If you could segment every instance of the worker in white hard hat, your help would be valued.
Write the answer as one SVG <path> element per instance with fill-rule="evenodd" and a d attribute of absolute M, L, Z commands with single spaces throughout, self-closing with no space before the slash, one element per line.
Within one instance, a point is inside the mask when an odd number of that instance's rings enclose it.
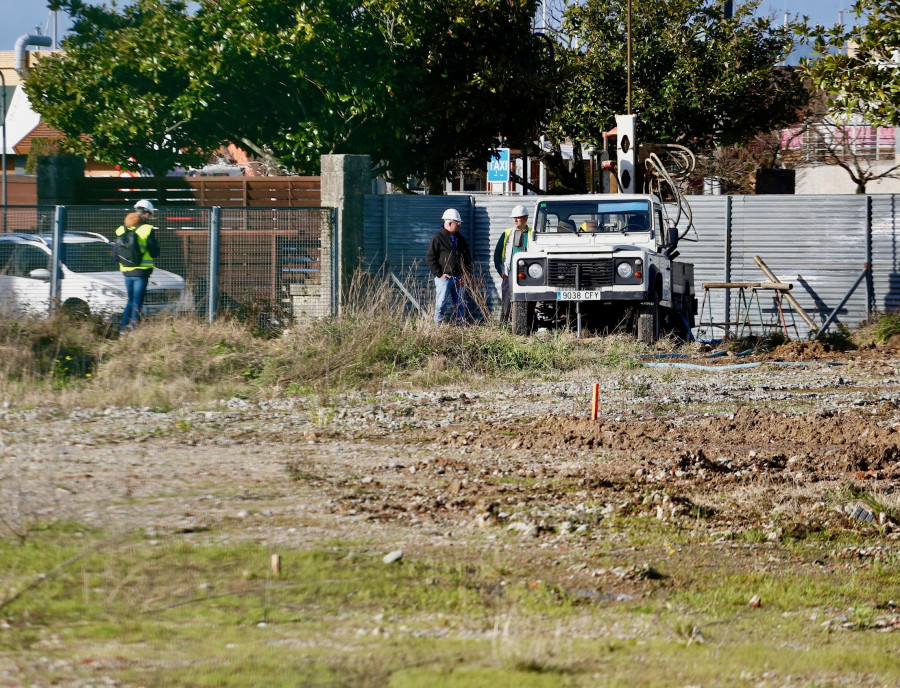
<path fill-rule="evenodd" d="M 134 211 L 140 213 L 144 219 L 150 219 L 155 211 L 155 207 L 151 201 L 145 199 L 141 199 L 134 204 Z"/>
<path fill-rule="evenodd" d="M 519 204 L 513 207 L 510 216 L 513 220 L 513 227 L 505 230 L 496 243 L 494 251 L 494 266 L 501 278 L 501 313 L 500 318 L 501 322 L 508 323 L 510 319 L 510 312 L 511 308 L 509 275 L 511 271 L 512 259 L 515 253 L 525 248 L 531 231 L 527 224 L 529 211 L 525 205 Z M 521 247 L 515 246 L 511 240 L 513 234 L 517 229 L 523 232 L 523 242 Z"/>
<path fill-rule="evenodd" d="M 122 225 L 115 231 L 116 239 L 113 243 L 113 250 L 124 278 L 127 299 L 120 326 L 120 334 L 124 334 L 137 326 L 141 319 L 143 306 L 150 276 L 155 266 L 154 261 L 161 255 L 155 229 L 149 221 L 155 209 L 149 200 L 139 200 L 134 207 L 134 212 L 128 213 Z"/>
<path fill-rule="evenodd" d="M 434 318 L 435 324 L 444 322 L 461 325 L 465 322 L 465 277 L 472 274 L 473 265 L 471 255 L 466 239 L 458 232 L 462 222 L 459 212 L 451 207 L 443 212 L 443 227 L 433 236 L 426 255 L 426 260 L 435 282 L 436 296 Z"/>

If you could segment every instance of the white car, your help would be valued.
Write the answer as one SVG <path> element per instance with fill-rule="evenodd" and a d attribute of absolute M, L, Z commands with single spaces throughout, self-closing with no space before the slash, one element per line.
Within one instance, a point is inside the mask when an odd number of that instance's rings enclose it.
<path fill-rule="evenodd" d="M 113 316 L 123 313 L 127 300 L 124 276 L 111 254 L 111 243 L 102 235 L 90 232 L 67 232 L 63 235 L 64 255 L 61 266 L 60 303 L 62 307 L 77 313 Z M 52 252 L 52 236 L 21 233 L 0 234 L 0 314 L 22 313 L 39 315 L 48 313 L 50 304 L 50 264 Z M 164 309 L 174 310 L 184 294 L 185 281 L 181 276 L 155 267 L 150 277 L 144 303 L 144 313 L 154 313 Z"/>

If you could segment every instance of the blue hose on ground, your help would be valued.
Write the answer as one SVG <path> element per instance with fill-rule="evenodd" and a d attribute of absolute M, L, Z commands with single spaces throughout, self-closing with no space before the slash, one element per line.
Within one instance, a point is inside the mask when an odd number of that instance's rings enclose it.
<path fill-rule="evenodd" d="M 651 357 L 655 358 L 691 358 L 691 355 L 678 353 L 662 353 L 660 354 L 656 354 Z M 705 358 L 715 358 L 727 355 L 729 352 L 723 349 L 722 351 L 718 351 L 705 355 Z M 750 348 L 735 354 L 737 356 L 745 356 L 753 353 L 756 349 Z"/>
<path fill-rule="evenodd" d="M 646 362 L 645 360 L 644 365 L 651 367 L 666 368 L 675 368 L 697 370 L 722 371 L 753 368 L 765 363 L 769 365 L 796 366 L 817 365 L 840 366 L 845 364 L 841 362 L 829 361 L 800 361 L 796 362 L 786 361 L 777 361 L 755 362 L 727 365 L 707 365 L 684 363 L 656 362 Z"/>

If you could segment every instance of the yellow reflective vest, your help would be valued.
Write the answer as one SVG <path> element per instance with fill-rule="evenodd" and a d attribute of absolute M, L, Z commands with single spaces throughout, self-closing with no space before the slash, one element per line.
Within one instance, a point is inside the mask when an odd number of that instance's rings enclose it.
<path fill-rule="evenodd" d="M 119 269 L 123 272 L 128 272 L 139 269 L 146 269 L 154 267 L 154 260 L 153 253 L 158 253 L 155 237 L 150 237 L 155 228 L 149 224 L 142 224 L 135 228 L 134 230 L 138 238 L 138 243 L 142 252 L 142 257 L 140 266 L 130 267 L 125 267 L 120 262 Z M 118 227 L 115 233 L 118 236 L 122 236 L 127 229 L 123 225 Z M 152 253 L 150 248 L 153 247 Z"/>

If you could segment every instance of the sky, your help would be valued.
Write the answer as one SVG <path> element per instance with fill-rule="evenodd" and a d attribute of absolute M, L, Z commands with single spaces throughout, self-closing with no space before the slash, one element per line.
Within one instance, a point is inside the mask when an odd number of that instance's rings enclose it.
<path fill-rule="evenodd" d="M 46 0 L 0 0 L 0 50 L 12 50 L 19 36 L 34 33 L 36 25 L 40 27 L 42 32 L 48 35 L 52 35 L 52 25 L 49 21 L 49 13 Z M 837 22 L 839 10 L 844 9 L 846 22 L 852 19 L 849 10 L 852 0 L 763 0 L 761 8 L 763 15 L 773 15 L 780 20 L 786 10 L 791 14 L 805 14 L 814 22 L 830 26 Z M 58 37 L 61 39 L 70 24 L 69 19 L 63 12 L 59 12 L 57 20 Z M 736 0 L 736 4 L 740 4 L 741 0 Z M 633 0 L 638 3 L 643 0 Z"/>
<path fill-rule="evenodd" d="M 845 23 L 851 22 L 854 18 L 850 10 L 853 0 L 763 0 L 760 9 L 765 17 L 774 15 L 779 20 L 783 19 L 785 10 L 790 16 L 797 15 L 804 15 L 809 17 L 812 23 L 819 23 L 829 27 L 838 22 L 839 11 L 843 10 Z"/>

